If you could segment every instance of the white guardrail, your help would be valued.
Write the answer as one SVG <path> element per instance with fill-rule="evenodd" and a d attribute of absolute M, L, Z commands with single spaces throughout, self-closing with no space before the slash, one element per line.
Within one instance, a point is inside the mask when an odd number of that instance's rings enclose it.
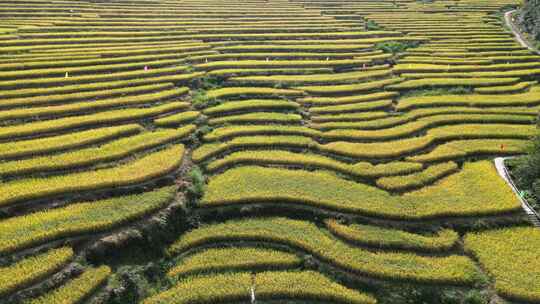
<path fill-rule="evenodd" d="M 540 216 L 530 205 L 523 197 L 519 190 L 513 181 L 511 177 L 505 164 L 505 160 L 512 158 L 510 157 L 498 157 L 494 159 L 495 166 L 499 174 L 507 183 L 512 189 L 520 201 L 523 208 L 528 215 L 532 217 L 536 218 L 537 221 L 540 221 Z"/>

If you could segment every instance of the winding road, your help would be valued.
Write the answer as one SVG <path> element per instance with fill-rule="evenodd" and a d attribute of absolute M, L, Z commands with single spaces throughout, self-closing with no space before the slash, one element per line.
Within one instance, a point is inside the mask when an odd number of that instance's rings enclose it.
<path fill-rule="evenodd" d="M 540 228 L 540 216 L 528 203 L 520 194 L 518 189 L 512 180 L 506 167 L 504 161 L 509 158 L 499 157 L 494 160 L 495 166 L 499 174 L 508 184 L 512 189 L 520 201 L 523 208 L 527 214 L 530 218 L 532 223 L 536 226 Z M 512 32 L 516 39 L 522 46 L 527 48 L 533 52 L 540 55 L 540 52 L 533 47 L 523 36 L 521 32 L 514 23 L 512 19 L 512 14 L 517 10 L 511 10 L 504 14 L 505 23 Z"/>
<path fill-rule="evenodd" d="M 522 46 L 527 48 L 533 52 L 539 55 L 540 55 L 540 52 L 525 39 L 524 39 L 522 34 L 512 20 L 512 14 L 517 11 L 516 10 L 512 10 L 507 12 L 504 14 L 505 23 L 510 29 L 514 35 L 516 39 Z"/>
<path fill-rule="evenodd" d="M 522 207 L 525 211 L 531 220 L 532 224 L 540 228 L 540 217 L 538 213 L 531 207 L 525 199 L 521 196 L 517 187 L 512 180 L 504 162 L 505 160 L 511 158 L 505 157 L 498 157 L 494 159 L 495 166 L 497 170 L 499 175 L 504 179 L 511 188 L 521 202 Z"/>

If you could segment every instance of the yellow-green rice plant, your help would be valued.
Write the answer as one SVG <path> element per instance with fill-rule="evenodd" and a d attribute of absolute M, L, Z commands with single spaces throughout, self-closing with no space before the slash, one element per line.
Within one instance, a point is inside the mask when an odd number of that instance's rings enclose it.
<path fill-rule="evenodd" d="M 184 149 L 183 145 L 175 145 L 171 147 L 148 155 L 129 163 L 116 167 L 49 177 L 25 179 L 3 183 L 0 187 L 0 206 L 4 206 L 23 201 L 28 200 L 44 198 L 49 196 L 77 192 L 127 186 L 142 183 L 168 174 L 177 169 L 180 165 L 183 159 Z"/>
<path fill-rule="evenodd" d="M 269 271 L 253 275 L 249 273 L 237 273 L 215 274 L 190 277 L 183 279 L 170 289 L 144 300 L 143 304 L 188 303 L 199 303 L 203 304 L 218 303 L 247 302 L 251 300 L 251 291 L 252 287 L 256 299 L 261 301 L 270 300 L 310 300 L 327 303 L 360 304 L 375 304 L 377 300 L 368 294 L 347 288 L 314 271 Z"/>
<path fill-rule="evenodd" d="M 404 191 L 423 187 L 433 183 L 441 178 L 458 171 L 458 167 L 456 163 L 452 162 L 433 165 L 424 170 L 423 171 L 407 175 L 399 176 L 385 177 L 379 178 L 376 182 L 377 186 L 388 191 Z"/>
<path fill-rule="evenodd" d="M 96 111 L 118 107 L 138 106 L 152 104 L 180 96 L 188 92 L 184 89 L 171 89 L 161 92 L 144 94 L 133 96 L 121 97 L 88 102 L 82 102 L 63 105 L 13 109 L 0 112 L 0 121 L 22 119 L 46 117 L 55 116 L 74 115 L 78 113 L 82 113 L 89 114 Z M 185 103 L 185 107 L 188 107 L 189 103 Z"/>
<path fill-rule="evenodd" d="M 361 162 L 354 164 L 349 164 L 332 159 L 327 157 L 314 154 L 298 153 L 276 150 L 268 150 L 264 151 L 248 151 L 236 152 L 224 157 L 211 162 L 207 166 L 207 170 L 214 171 L 231 166 L 251 164 L 252 165 L 261 165 L 265 164 L 278 165 L 301 167 L 317 167 L 336 171 L 340 173 L 351 175 L 358 177 L 371 178 L 404 174 L 415 172 L 422 170 L 422 166 L 418 163 L 406 162 L 394 162 L 376 165 L 366 162 Z"/>
<path fill-rule="evenodd" d="M 535 303 L 540 301 L 540 281 L 534 278 L 540 277 L 540 268 L 538 264 L 540 260 L 540 230 L 533 227 L 514 227 L 467 234 L 465 238 L 465 250 L 472 252 L 486 270 L 495 279 L 495 288 L 498 294 L 506 298 L 516 301 L 531 303 Z"/>
<path fill-rule="evenodd" d="M 172 68 L 160 68 L 152 69 L 146 72 L 142 70 L 105 74 L 73 76 L 68 78 L 63 77 L 37 78 L 20 80 L 15 80 L 3 81 L 0 85 L 0 89 L 19 89 L 32 87 L 36 91 L 36 87 L 51 86 L 55 85 L 60 86 L 68 86 L 68 88 L 57 88 L 49 89 L 46 91 L 60 92 L 67 91 L 74 92 L 71 88 L 76 87 L 72 85 L 82 85 L 86 87 L 92 86 L 101 88 L 112 87 L 120 87 L 120 84 L 136 85 L 149 84 L 153 84 L 161 82 L 166 82 L 183 83 L 203 75 L 203 73 L 196 73 L 182 74 L 186 67 L 179 68 L 175 67 Z M 7 92 L 11 97 L 19 92 Z M 106 84 L 100 84 L 100 82 L 110 82 Z M 119 81 L 116 79 L 122 79 Z"/>
<path fill-rule="evenodd" d="M 381 89 L 388 85 L 400 82 L 403 79 L 399 78 L 392 78 L 388 79 L 374 81 L 357 84 L 336 85 L 318 86 L 307 86 L 297 87 L 295 88 L 310 94 L 321 95 L 333 95 L 348 94 L 352 93 L 368 91 L 377 89 Z"/>
<path fill-rule="evenodd" d="M 348 67 L 358 67 L 371 62 L 369 59 L 346 59 L 342 60 L 267 60 L 269 61 L 261 60 L 251 60 L 229 61 L 219 61 L 200 64 L 196 65 L 195 67 L 200 70 L 207 71 L 218 69 L 233 69 L 246 68 L 250 69 L 257 68 L 316 68 L 339 67 L 343 68 Z"/>
<path fill-rule="evenodd" d="M 485 65 L 472 65 L 468 66 L 462 65 L 463 66 L 449 65 L 421 64 L 398 64 L 393 67 L 393 71 L 400 74 L 403 73 L 411 73 L 434 72 L 478 72 L 501 71 L 506 71 L 522 69 L 533 69 L 540 68 L 540 63 L 536 62 L 532 62 L 528 63 L 524 63 L 499 64 Z"/>
<path fill-rule="evenodd" d="M 312 122 L 311 127 L 317 129 L 327 129 L 326 124 L 338 123 L 345 122 L 360 122 L 387 118 L 391 115 L 389 113 L 382 111 L 368 111 L 370 112 L 348 113 L 330 114 L 314 115 L 310 117 Z"/>
<path fill-rule="evenodd" d="M 427 257 L 408 252 L 375 252 L 347 244 L 321 229 L 311 222 L 281 218 L 270 217 L 268 218 L 233 220 L 218 224 L 205 226 L 186 233 L 173 243 L 169 249 L 170 253 L 180 253 L 190 249 L 216 242 L 254 241 L 285 245 L 311 254 L 325 262 L 354 273 L 387 280 L 391 280 L 439 284 L 467 285 L 474 284 L 479 275 L 479 271 L 473 262 L 465 256 L 452 255 L 444 257 Z"/>
<path fill-rule="evenodd" d="M 204 208 L 259 203 L 277 203 L 286 206 L 302 205 L 381 218 L 404 219 L 427 219 L 447 217 L 472 217 L 504 214 L 520 210 L 520 204 L 511 190 L 499 176 L 490 162 L 466 163 L 461 171 L 448 177 L 433 185 L 397 196 L 375 187 L 339 178 L 334 174 L 318 171 L 314 172 L 250 166 L 231 169 L 210 179 L 205 194 L 199 205 Z"/>
<path fill-rule="evenodd" d="M 535 68 L 533 69 L 521 69 L 498 71 L 493 71 L 477 72 L 473 71 L 465 72 L 433 72 L 411 73 L 404 73 L 399 76 L 406 79 L 433 78 L 477 78 L 481 77 L 490 78 L 495 78 L 499 77 L 503 78 L 514 77 L 526 77 L 528 78 L 540 75 L 540 68 Z"/>
<path fill-rule="evenodd" d="M 487 155 L 513 155 L 525 153 L 529 144 L 529 140 L 499 139 L 475 139 L 471 140 L 458 140 L 449 142 L 438 146 L 430 152 L 423 154 L 415 155 L 407 158 L 407 160 L 427 163 L 461 159 L 468 157 Z"/>
<path fill-rule="evenodd" d="M 265 84 L 279 84 L 292 85 L 315 84 L 331 84 L 346 83 L 367 80 L 367 79 L 385 77 L 391 74 L 391 70 L 376 70 L 372 71 L 357 71 L 344 73 L 340 73 L 311 75 L 284 75 L 262 76 L 248 76 L 231 78 L 231 80 L 244 83 Z"/>
<path fill-rule="evenodd" d="M 68 247 L 64 247 L 56 249 L 52 249 L 44 253 L 34 256 L 25 258 L 11 265 L 0 268 L 0 295 L 5 295 L 30 285 L 57 271 L 66 264 L 73 258 L 74 254 L 72 249 Z"/>
<path fill-rule="evenodd" d="M 116 71 L 123 71 L 128 70 L 141 69 L 145 66 L 153 66 L 157 68 L 173 65 L 179 65 L 184 63 L 185 59 L 169 59 L 167 60 L 160 60 L 140 62 L 97 65 L 87 66 L 80 66 L 53 68 L 39 69 L 30 69 L 15 71 L 0 71 L 0 79 L 4 80 L 8 80 L 26 78 L 32 78 L 38 75 L 45 78 L 50 77 L 58 77 L 62 76 L 66 73 L 70 73 L 74 76 L 92 73 L 96 74 Z"/>
<path fill-rule="evenodd" d="M 173 277 L 212 272 L 218 272 L 232 270 L 240 270 L 247 271 L 256 269 L 259 270 L 274 270 L 295 268 L 301 265 L 302 261 L 297 255 L 282 251 L 272 249 L 245 247 L 233 247 L 231 248 L 213 248 L 184 257 L 179 260 L 174 267 L 169 270 L 167 275 Z"/>
<path fill-rule="evenodd" d="M 15 217 L 0 221 L 0 240 L 1 238 L 0 253 L 8 253 L 17 250 L 67 237 L 74 236 L 99 233 L 140 218 L 164 207 L 174 199 L 175 191 L 174 187 L 167 187 L 134 195 L 129 195 L 103 200 L 73 204 L 65 207 L 33 213 Z"/>
<path fill-rule="evenodd" d="M 0 92 L 0 98 L 13 99 L 31 97 L 40 97 L 38 96 L 57 94 L 50 100 L 54 101 L 57 95 L 72 94 L 91 94 L 91 91 L 101 90 L 102 91 L 112 89 L 124 88 L 130 86 L 137 86 L 149 84 L 172 83 L 181 83 L 203 75 L 203 73 L 193 73 L 191 74 L 184 74 L 157 76 L 147 75 L 148 77 L 124 80 L 116 80 L 110 81 L 93 83 L 95 82 L 58 86 L 60 87 L 48 87 L 24 88 L 7 90 Z M 92 98 L 91 96 L 83 95 L 83 99 Z"/>
<path fill-rule="evenodd" d="M 274 148 L 281 147 L 304 148 L 317 147 L 318 143 L 311 138 L 302 136 L 278 136 L 253 136 L 239 137 L 223 143 L 210 143 L 202 146 L 193 151 L 192 157 L 195 162 L 200 162 L 229 150 L 236 149 L 240 149 L 261 148 L 265 147 Z"/>
<path fill-rule="evenodd" d="M 87 269 L 80 275 L 58 288 L 53 290 L 42 296 L 24 303 L 31 304 L 46 304 L 51 303 L 74 304 L 79 303 L 93 294 L 98 288 L 104 284 L 111 273 L 111 269 L 107 266 L 99 266 L 101 267 Z"/>
<path fill-rule="evenodd" d="M 279 33 L 257 34 L 229 34 L 225 35 L 209 34 L 199 34 L 191 35 L 190 38 L 197 40 L 201 39 L 206 41 L 221 40 L 225 37 L 231 40 L 274 40 L 307 39 L 350 39 L 382 37 L 399 37 L 402 33 L 391 31 L 368 31 L 360 32 L 358 31 L 354 32 L 333 32 L 311 33 Z M 283 13 L 280 14 L 283 18 Z"/>
<path fill-rule="evenodd" d="M 139 125 L 131 124 L 127 125 L 95 129 L 63 135 L 21 141 L 5 142 L 0 145 L 0 158 L 8 158 L 21 157 L 56 152 L 75 148 L 100 142 L 108 141 L 113 139 L 138 133 L 144 129 Z"/>
<path fill-rule="evenodd" d="M 330 68 L 308 68 L 300 70 L 293 68 L 258 68 L 253 69 L 219 69 L 206 72 L 210 76 L 225 77 L 234 77 L 262 75 L 295 75 L 300 73 L 303 74 L 332 73 L 333 70 Z"/>
<path fill-rule="evenodd" d="M 362 52 L 349 52 L 351 53 L 343 52 L 335 53 L 323 52 L 293 51 L 288 52 L 284 51 L 267 53 L 259 52 L 251 52 L 225 53 L 205 55 L 195 56 L 189 58 L 189 61 L 193 63 L 200 63 L 210 61 L 242 60 L 264 60 L 267 58 L 270 60 L 312 60 L 329 59 L 336 60 L 351 59 L 357 56 L 361 56 Z M 235 80 L 235 82 L 247 83 L 240 80 Z"/>
<path fill-rule="evenodd" d="M 58 68 L 71 67 L 77 67 L 123 63 L 147 62 L 149 58 L 145 55 L 126 56 L 107 58 L 101 58 L 97 56 L 90 55 L 89 58 L 76 58 L 76 56 L 65 58 L 59 58 L 49 57 L 48 60 L 36 60 L 33 58 L 29 58 L 22 62 L 17 62 L 0 64 L 0 70 L 8 71 L 30 69 Z M 152 56 L 152 60 L 181 58 L 186 57 L 180 53 L 167 53 L 165 54 L 156 54 Z"/>
<path fill-rule="evenodd" d="M 316 106 L 335 105 L 350 104 L 388 99 L 390 99 L 399 95 L 397 92 L 375 92 L 377 93 L 363 94 L 354 96 L 338 97 L 306 97 L 297 99 L 298 102 L 310 105 Z"/>
<path fill-rule="evenodd" d="M 510 94 L 522 92 L 527 89 L 531 86 L 537 84 L 537 82 L 519 82 L 519 83 L 512 85 L 508 85 L 498 86 L 483 88 L 475 88 L 474 92 L 476 93 L 483 94 Z"/>
<path fill-rule="evenodd" d="M 261 87 L 225 87 L 208 91 L 206 94 L 207 98 L 212 99 L 217 99 L 240 98 L 244 96 L 281 96 L 294 97 L 303 95 L 303 92 L 298 90 L 282 89 L 271 88 Z"/>
<path fill-rule="evenodd" d="M 427 78 L 419 79 L 407 80 L 398 84 L 391 85 L 387 87 L 388 89 L 401 90 L 408 90 L 424 88 L 429 87 L 449 87 L 454 86 L 477 87 L 487 87 L 505 85 L 513 85 L 519 82 L 521 80 L 518 78 L 432 78 L 434 79 Z"/>
<path fill-rule="evenodd" d="M 255 99 L 251 100 L 234 101 L 228 102 L 212 107 L 206 108 L 203 112 L 204 114 L 212 116 L 220 115 L 233 112 L 245 111 L 264 110 L 294 110 L 298 109 L 299 105 L 297 103 L 285 100 L 262 99 L 260 100 Z"/>
<path fill-rule="evenodd" d="M 159 126 L 164 127 L 178 126 L 184 124 L 189 123 L 195 120 L 200 116 L 200 112 L 196 111 L 185 111 L 187 112 L 183 112 L 154 120 L 155 125 Z"/>
<path fill-rule="evenodd" d="M 430 145 L 453 140 L 476 139 L 531 139 L 537 132 L 534 125 L 493 124 L 463 124 L 457 125 L 443 126 L 428 130 L 427 135 L 420 137 L 415 137 L 398 140 L 382 142 L 364 143 L 355 143 L 344 141 L 337 141 L 317 146 L 319 150 L 351 157 L 362 158 L 392 158 L 405 156 L 422 150 L 429 147 Z"/>
<path fill-rule="evenodd" d="M 408 123 L 404 120 L 402 124 L 392 128 L 388 128 L 372 130 L 364 130 L 344 129 L 334 130 L 323 133 L 323 137 L 332 140 L 371 140 L 378 139 L 385 140 L 409 136 L 427 129 L 432 129 L 435 131 L 442 126 L 449 125 L 462 125 L 467 129 L 467 125 L 475 123 L 490 124 L 501 124 L 505 123 L 512 124 L 530 124 L 534 123 L 534 118 L 530 116 L 520 115 L 511 115 L 489 114 L 484 115 L 476 114 L 451 114 L 449 115 L 442 115 L 426 117 Z M 345 122 L 331 124 L 335 127 L 345 128 L 349 125 Z M 360 125 L 359 123 L 351 123 L 351 128 Z M 322 126 L 328 127 L 329 123 Z M 363 124 L 366 126 L 369 124 Z"/>
<path fill-rule="evenodd" d="M 0 176 L 5 176 L 25 174 L 36 172 L 42 173 L 50 171 L 63 170 L 87 166 L 104 162 L 108 162 L 122 159 L 135 153 L 149 149 L 178 140 L 188 135 L 196 129 L 195 125 L 190 125 L 177 130 L 160 130 L 153 132 L 148 132 L 110 142 L 99 147 L 84 149 L 65 153 L 46 156 L 42 156 L 29 159 L 19 160 L 4 162 L 0 162 Z"/>
<path fill-rule="evenodd" d="M 92 91 L 87 92 L 83 91 L 65 94 L 49 95 L 41 95 L 37 96 L 13 98 L 9 99 L 7 98 L 3 99 L 0 108 L 6 108 L 26 106 L 32 106 L 67 103 L 77 101 L 118 96 L 136 94 L 147 92 L 160 91 L 172 88 L 173 87 L 172 83 L 160 83 L 156 84 L 121 88 L 115 89 Z M 188 88 L 182 88 L 187 94 Z M 183 94 L 184 92 L 179 93 Z"/>
<path fill-rule="evenodd" d="M 425 252 L 440 252 L 449 250 L 456 245 L 459 240 L 459 235 L 455 231 L 448 229 L 444 229 L 433 235 L 426 235 L 411 233 L 406 231 L 366 225 L 357 224 L 345 225 L 341 224 L 336 220 L 330 219 L 325 222 L 328 229 L 335 235 L 346 240 L 360 245 L 379 248 L 403 250 L 411 250 Z"/>
<path fill-rule="evenodd" d="M 297 135 L 309 137 L 319 137 L 322 133 L 316 130 L 304 126 L 286 125 L 277 125 L 271 124 L 269 125 L 256 125 L 226 126 L 214 129 L 203 137 L 205 141 L 215 141 L 238 136 L 270 135 Z"/>
<path fill-rule="evenodd" d="M 77 128 L 81 127 L 114 123 L 153 117 L 158 115 L 185 109 L 188 105 L 183 102 L 173 102 L 148 108 L 134 108 L 106 111 L 88 115 L 78 116 L 35 122 L 19 125 L 0 127 L 0 139 L 8 139 L 16 137 L 29 136 L 36 136 L 45 133 L 49 133 Z"/>
<path fill-rule="evenodd" d="M 287 113 L 265 112 L 255 112 L 251 113 L 236 115 L 227 116 L 209 119 L 207 123 L 211 125 L 242 123 L 251 123 L 255 124 L 259 123 L 270 123 L 274 124 L 283 123 L 283 124 L 300 123 L 302 120 L 302 116 L 298 114 Z"/>
<path fill-rule="evenodd" d="M 225 51 L 225 53 L 229 53 L 232 51 L 236 52 L 251 51 L 273 52 L 280 51 L 305 51 L 326 52 L 333 52 L 337 51 L 341 52 L 360 51 L 370 47 L 370 44 L 359 45 L 357 44 L 319 44 L 315 45 L 303 44 L 288 44 L 284 45 L 264 44 L 259 44 L 255 45 L 238 45 L 219 47 L 213 49 L 220 51 Z"/>
<path fill-rule="evenodd" d="M 325 106 L 313 107 L 309 108 L 309 112 L 316 115 L 325 114 L 348 113 L 354 112 L 373 111 L 388 108 L 392 105 L 392 100 L 380 100 L 378 101 L 368 102 L 364 102 L 351 104 L 339 105 Z"/>

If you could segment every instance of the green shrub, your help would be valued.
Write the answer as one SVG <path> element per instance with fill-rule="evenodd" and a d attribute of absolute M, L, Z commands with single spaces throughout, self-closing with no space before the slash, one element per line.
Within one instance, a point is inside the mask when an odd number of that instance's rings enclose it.
<path fill-rule="evenodd" d="M 420 44 L 416 41 L 412 42 L 402 41 L 387 41 L 389 42 L 384 42 L 378 43 L 375 45 L 375 49 L 380 50 L 381 50 L 386 53 L 390 53 L 394 54 L 401 53 L 407 50 L 409 48 L 416 47 Z"/>
<path fill-rule="evenodd" d="M 375 21 L 371 20 L 367 20 L 366 25 L 366 29 L 369 30 L 380 30 L 383 28 L 379 26 Z"/>
<path fill-rule="evenodd" d="M 518 160 L 514 172 L 518 186 L 529 193 L 534 203 L 538 204 L 540 201 L 540 134 L 535 137 L 530 146 L 528 156 Z"/>
<path fill-rule="evenodd" d="M 201 198 L 204 193 L 206 181 L 206 179 L 203 173 L 199 167 L 195 166 L 196 167 L 193 167 L 189 174 L 189 178 L 191 183 L 191 185 L 187 188 L 188 194 L 191 198 Z"/>

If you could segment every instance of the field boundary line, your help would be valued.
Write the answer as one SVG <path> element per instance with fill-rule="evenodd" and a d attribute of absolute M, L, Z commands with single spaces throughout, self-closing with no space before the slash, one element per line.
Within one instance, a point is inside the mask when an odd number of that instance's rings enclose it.
<path fill-rule="evenodd" d="M 522 46 L 527 48 L 533 52 L 538 55 L 540 55 L 540 51 L 538 50 L 530 44 L 527 40 L 523 38 L 523 36 L 521 32 L 516 26 L 512 20 L 512 14 L 514 14 L 517 10 L 515 9 L 504 13 L 504 19 L 506 24 L 513 34 L 518 42 L 522 45 Z"/>
<path fill-rule="evenodd" d="M 532 222 L 535 226 L 540 228 L 540 216 L 521 195 L 517 187 L 513 181 L 511 177 L 505 164 L 506 160 L 514 157 L 498 157 L 494 159 L 495 166 L 499 175 L 500 175 L 511 188 L 520 201 L 523 208 L 527 215 L 531 218 Z"/>

